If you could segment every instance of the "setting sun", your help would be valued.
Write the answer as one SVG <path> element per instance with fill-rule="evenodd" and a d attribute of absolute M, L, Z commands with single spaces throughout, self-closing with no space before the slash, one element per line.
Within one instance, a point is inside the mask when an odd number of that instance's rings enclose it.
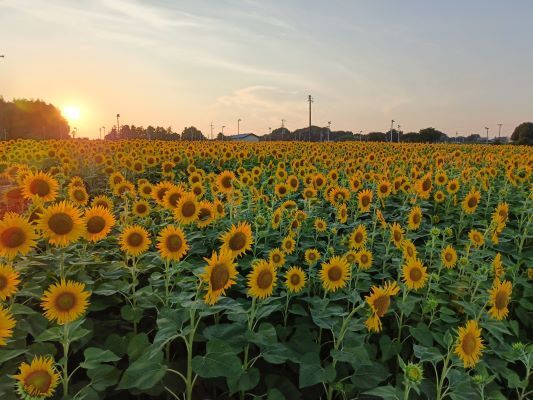
<path fill-rule="evenodd" d="M 74 106 L 68 106 L 63 109 L 62 113 L 65 118 L 70 121 L 74 121 L 79 119 L 81 114 L 80 110 L 78 107 Z"/>

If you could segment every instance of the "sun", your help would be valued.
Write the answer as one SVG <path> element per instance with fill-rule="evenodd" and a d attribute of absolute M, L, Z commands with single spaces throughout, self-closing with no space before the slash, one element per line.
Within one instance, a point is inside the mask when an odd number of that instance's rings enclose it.
<path fill-rule="evenodd" d="M 81 115 L 80 109 L 78 107 L 74 106 L 67 106 L 63 108 L 62 113 L 69 121 L 75 121 L 79 119 Z"/>

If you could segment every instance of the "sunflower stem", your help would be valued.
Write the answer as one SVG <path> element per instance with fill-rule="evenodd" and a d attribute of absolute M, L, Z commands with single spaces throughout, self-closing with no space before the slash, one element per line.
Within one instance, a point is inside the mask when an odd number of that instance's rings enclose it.
<path fill-rule="evenodd" d="M 63 326 L 63 336 L 62 340 L 63 350 L 63 357 L 62 370 L 63 376 L 62 380 L 63 388 L 63 397 L 64 399 L 68 398 L 69 375 L 68 374 L 68 364 L 69 342 L 69 324 L 65 323 Z"/>

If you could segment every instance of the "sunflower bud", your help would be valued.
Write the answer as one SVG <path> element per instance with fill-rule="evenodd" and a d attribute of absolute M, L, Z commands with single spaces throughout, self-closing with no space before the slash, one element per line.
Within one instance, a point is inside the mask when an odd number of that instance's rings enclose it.
<path fill-rule="evenodd" d="M 441 231 L 439 228 L 435 227 L 433 227 L 430 232 L 432 236 L 436 237 L 440 235 Z"/>
<path fill-rule="evenodd" d="M 453 235 L 453 231 L 451 227 L 446 227 L 444 231 L 444 233 L 447 237 L 451 237 Z"/>
<path fill-rule="evenodd" d="M 420 365 L 412 363 L 408 363 L 405 368 L 405 376 L 409 382 L 410 382 L 414 384 L 419 384 L 423 379 L 423 371 Z"/>

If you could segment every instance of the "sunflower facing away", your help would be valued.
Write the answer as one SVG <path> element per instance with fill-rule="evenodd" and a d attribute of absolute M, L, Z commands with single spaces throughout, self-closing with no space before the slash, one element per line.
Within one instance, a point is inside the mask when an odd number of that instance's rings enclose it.
<path fill-rule="evenodd" d="M 99 206 L 90 208 L 86 211 L 83 219 L 85 227 L 85 238 L 91 242 L 96 242 L 105 238 L 108 234 L 115 223 L 115 219 L 109 210 Z"/>
<path fill-rule="evenodd" d="M 61 325 L 75 321 L 84 314 L 89 304 L 88 300 L 90 292 L 85 291 L 85 284 L 70 280 L 66 281 L 64 279 L 59 283 L 53 284 L 46 290 L 41 299 L 41 305 L 44 310 L 44 315 L 48 320 L 53 321 L 57 320 L 57 324 Z"/>
<path fill-rule="evenodd" d="M 5 346 L 8 340 L 12 335 L 13 329 L 16 323 L 13 317 L 9 311 L 0 306 L 0 346 Z"/>
<path fill-rule="evenodd" d="M 225 295 L 226 290 L 236 283 L 237 272 L 232 253 L 228 250 L 221 250 L 218 254 L 214 251 L 210 259 L 204 257 L 204 260 L 208 263 L 203 274 L 200 276 L 203 282 L 207 284 L 207 292 L 205 296 L 205 302 L 211 305 L 216 303 L 221 295 Z"/>
<path fill-rule="evenodd" d="M 344 257 L 334 256 L 327 262 L 322 264 L 320 275 L 324 289 L 329 292 L 330 291 L 334 292 L 338 289 L 345 287 L 347 282 L 351 276 L 351 271 L 350 266 Z"/>
<path fill-rule="evenodd" d="M 490 298 L 489 303 L 491 307 L 489 311 L 490 316 L 498 320 L 501 320 L 507 317 L 509 311 L 508 306 L 511 298 L 512 290 L 512 286 L 511 282 L 507 281 L 500 282 L 499 280 L 494 283 L 492 288 L 489 292 L 489 296 Z"/>
<path fill-rule="evenodd" d="M 14 213 L 7 213 L 1 221 L 0 219 L 0 256 L 10 259 L 14 259 L 17 254 L 26 255 L 36 244 L 37 235 L 32 224 L 25 218 Z"/>
<path fill-rule="evenodd" d="M 32 173 L 30 172 L 24 179 L 22 183 L 22 189 L 24 197 L 29 200 L 37 200 L 43 202 L 54 201 L 57 195 L 57 190 L 59 186 L 58 182 L 51 176 L 43 172 Z"/>
<path fill-rule="evenodd" d="M 441 259 L 444 266 L 449 269 L 453 268 L 457 262 L 457 254 L 455 249 L 450 245 L 449 245 L 441 251 Z"/>
<path fill-rule="evenodd" d="M 408 258 L 402 269 L 403 270 L 403 274 L 402 278 L 408 288 L 412 290 L 417 290 L 425 286 L 428 276 L 427 271 L 427 267 L 424 267 L 420 259 L 416 258 Z"/>
<path fill-rule="evenodd" d="M 231 251 L 234 257 L 238 257 L 246 252 L 252 248 L 253 240 L 252 232 L 250 224 L 247 222 L 242 222 L 237 225 L 232 225 L 229 231 L 221 235 L 220 239 L 223 243 L 221 248 Z"/>
<path fill-rule="evenodd" d="M 170 225 L 164 228 L 159 234 L 158 239 L 157 247 L 162 258 L 168 260 L 179 261 L 187 252 L 189 248 L 184 232 L 178 227 Z"/>
<path fill-rule="evenodd" d="M 119 241 L 121 246 L 121 250 L 125 251 L 128 255 L 133 256 L 137 256 L 145 252 L 150 247 L 151 241 L 148 233 L 146 229 L 138 225 L 131 225 L 125 227 L 119 237 Z"/>
<path fill-rule="evenodd" d="M 481 338 L 481 331 L 476 320 L 471 320 L 463 327 L 459 327 L 457 343 L 454 351 L 463 362 L 465 368 L 470 368 L 475 366 L 479 361 L 482 351 L 485 347 Z"/>
<path fill-rule="evenodd" d="M 277 279 L 276 269 L 272 263 L 266 260 L 259 260 L 254 264 L 252 271 L 248 276 L 249 295 L 255 298 L 263 299 L 272 295 Z"/>
<path fill-rule="evenodd" d="M 293 266 L 287 271 L 285 276 L 286 280 L 285 279 L 285 284 L 288 290 L 293 293 L 297 293 L 301 291 L 304 287 L 306 283 L 306 276 L 304 271 L 299 267 Z"/>
<path fill-rule="evenodd" d="M 37 357 L 32 360 L 30 365 L 24 362 L 19 367 L 19 374 L 13 376 L 17 381 L 17 391 L 22 398 L 27 398 L 31 397 L 40 399 L 52 397 L 60 379 L 59 375 L 56 371 L 54 365 L 54 360 L 49 357 Z"/>
<path fill-rule="evenodd" d="M 20 282 L 19 277 L 19 273 L 14 270 L 12 266 L 8 265 L 4 265 L 0 264 L 0 300 L 4 301 L 8 298 L 14 295 L 17 291 L 17 286 Z"/>
<path fill-rule="evenodd" d="M 64 247 L 71 243 L 76 241 L 83 233 L 83 222 L 79 210 L 70 203 L 63 201 L 45 209 L 38 220 L 38 227 L 43 233 L 43 237 L 47 238 L 50 243 L 59 247 Z"/>
<path fill-rule="evenodd" d="M 370 295 L 365 297 L 365 300 L 370 307 L 371 311 L 371 316 L 364 322 L 369 331 L 380 332 L 382 326 L 381 319 L 387 312 L 390 306 L 390 297 L 398 294 L 400 290 L 395 280 L 391 282 L 387 282 L 382 286 L 372 286 Z"/>

